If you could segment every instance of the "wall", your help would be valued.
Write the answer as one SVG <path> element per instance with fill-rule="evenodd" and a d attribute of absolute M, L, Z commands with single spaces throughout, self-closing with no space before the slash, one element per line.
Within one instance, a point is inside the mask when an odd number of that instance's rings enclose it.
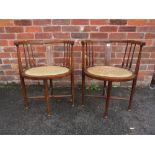
<path fill-rule="evenodd" d="M 8 20 L 1 19 L 0 22 L 0 83 L 13 82 L 18 82 L 19 77 L 18 76 L 18 69 L 16 55 L 16 49 L 13 43 L 15 39 L 16 40 L 37 39 L 71 39 L 75 40 L 88 39 L 131 39 L 142 40 L 146 42 L 146 45 L 143 50 L 141 65 L 138 80 L 139 83 L 144 84 L 148 84 L 150 81 L 154 70 L 155 58 L 155 20 L 148 20 L 143 19 L 139 20 L 135 20 L 129 19 L 131 20 L 122 19 L 124 20 L 114 19 L 46 19 L 40 20 L 42 19 L 24 20 L 14 20 L 6 19 Z M 80 66 L 81 58 L 80 47 L 78 43 L 76 43 L 74 48 L 75 54 L 76 81 L 80 80 L 80 74 L 81 64 Z M 120 56 L 116 55 L 112 62 L 120 61 Z"/>

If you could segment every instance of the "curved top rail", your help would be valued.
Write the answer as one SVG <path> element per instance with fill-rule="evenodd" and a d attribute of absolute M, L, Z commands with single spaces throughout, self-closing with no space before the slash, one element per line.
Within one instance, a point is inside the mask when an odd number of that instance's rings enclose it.
<path fill-rule="evenodd" d="M 138 44 L 144 46 L 145 44 L 145 42 L 134 40 L 82 40 L 81 43 L 82 45 L 86 43 L 133 43 Z"/>
<path fill-rule="evenodd" d="M 74 43 L 74 41 L 70 40 L 23 40 L 21 41 L 15 41 L 14 43 L 17 47 L 17 45 L 28 44 L 51 44 L 64 43 L 69 43 L 73 45 Z"/>

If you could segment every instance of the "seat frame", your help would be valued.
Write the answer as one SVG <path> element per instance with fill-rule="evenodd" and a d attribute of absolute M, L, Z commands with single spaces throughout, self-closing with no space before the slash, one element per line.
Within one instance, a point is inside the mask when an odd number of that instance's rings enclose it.
<path fill-rule="evenodd" d="M 118 77 L 108 77 L 104 76 L 106 77 L 95 75 L 96 74 L 92 74 L 86 70 L 85 69 L 85 73 L 88 77 L 93 78 L 99 80 L 108 79 L 115 82 L 119 82 L 122 81 L 120 82 L 132 80 L 135 76 L 134 72 L 130 71 L 132 72 L 132 75 L 128 77 L 122 77 L 116 78 Z"/>
<path fill-rule="evenodd" d="M 41 79 L 47 79 L 52 78 L 50 79 L 63 78 L 65 76 L 67 76 L 71 74 L 71 69 L 67 67 L 65 67 L 69 69 L 68 72 L 63 73 L 55 75 L 48 75 L 40 76 L 36 76 L 25 74 L 25 73 L 24 71 L 23 76 L 27 79 L 32 79 L 36 80 Z M 53 64 L 52 66 L 54 66 Z M 25 69 L 25 71 L 26 71 L 26 70 Z"/>
<path fill-rule="evenodd" d="M 22 94 L 23 96 L 25 109 L 28 109 L 29 105 L 29 99 L 45 99 L 46 103 L 46 110 L 48 114 L 48 116 L 51 116 L 52 114 L 52 108 L 50 102 L 50 98 L 54 98 L 71 97 L 72 105 L 73 107 L 74 105 L 74 76 L 73 57 L 73 49 L 74 41 L 68 40 L 46 40 L 29 40 L 25 41 L 15 41 L 14 43 L 16 46 L 17 50 L 17 54 L 19 71 L 20 80 L 21 84 Z M 34 52 L 32 46 L 33 45 L 59 45 L 57 44 L 61 45 L 60 44 L 64 46 L 64 49 L 63 66 L 69 68 L 69 72 L 63 74 L 57 75 L 36 77 L 34 76 L 26 76 L 24 72 L 25 70 L 23 66 L 22 57 L 20 49 L 21 45 L 23 47 L 24 55 L 25 62 L 27 69 L 35 67 L 37 67 L 35 63 Z M 62 78 L 67 76 L 70 76 L 71 82 L 71 94 L 67 95 L 54 95 L 53 92 L 53 79 Z M 28 96 L 25 82 L 25 79 L 38 80 L 43 80 L 44 88 L 44 95 L 42 96 Z M 48 80 L 50 83 L 51 92 L 49 94 L 49 85 Z"/>
<path fill-rule="evenodd" d="M 105 108 L 103 117 L 106 118 L 108 118 L 108 114 L 109 104 L 110 99 L 129 100 L 128 109 L 128 111 L 130 111 L 132 106 L 133 94 L 134 96 L 136 86 L 139 69 L 141 57 L 142 49 L 145 44 L 144 42 L 132 40 L 83 40 L 82 42 L 81 40 L 82 50 L 82 90 L 81 94 L 82 96 L 82 100 L 81 105 L 84 106 L 85 104 L 85 96 L 90 97 L 94 97 L 105 98 L 106 100 Z M 95 76 L 94 75 L 87 72 L 87 68 L 94 66 L 94 44 L 97 44 L 95 43 L 114 44 L 124 44 L 126 45 L 122 63 L 121 68 L 124 68 L 130 70 L 132 66 L 134 54 L 135 50 L 138 45 L 139 48 L 138 55 L 136 63 L 135 69 L 132 76 L 123 78 L 115 77 L 116 78 L 111 77 L 107 77 Z M 132 84 L 131 91 L 129 99 L 115 96 L 111 96 L 112 84 L 114 82 L 123 82 L 125 81 L 132 81 Z M 90 78 L 99 80 L 104 81 L 103 92 L 101 95 L 93 95 L 85 94 L 85 84 L 86 76 Z"/>

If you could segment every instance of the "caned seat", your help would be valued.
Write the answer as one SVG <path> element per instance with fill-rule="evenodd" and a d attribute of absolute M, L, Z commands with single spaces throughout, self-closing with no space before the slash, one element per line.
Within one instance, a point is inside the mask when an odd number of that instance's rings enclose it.
<path fill-rule="evenodd" d="M 133 72 L 123 68 L 112 66 L 92 66 L 94 67 L 90 67 L 86 69 L 86 73 L 90 75 L 91 76 L 102 78 L 112 78 L 110 79 L 116 78 L 123 79 L 130 78 L 131 76 L 131 79 L 134 75 L 134 73 Z"/>
<path fill-rule="evenodd" d="M 31 68 L 25 71 L 25 75 L 28 76 L 35 77 L 39 77 L 54 76 L 58 76 L 63 75 L 69 73 L 70 69 L 69 71 L 69 68 L 60 66 L 39 66 L 41 67 L 37 67 Z"/>

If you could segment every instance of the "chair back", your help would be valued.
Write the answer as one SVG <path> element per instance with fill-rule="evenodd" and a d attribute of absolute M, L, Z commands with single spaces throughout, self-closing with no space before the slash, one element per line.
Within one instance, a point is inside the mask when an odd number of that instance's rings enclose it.
<path fill-rule="evenodd" d="M 83 40 L 82 42 L 81 40 L 82 48 L 82 67 L 83 69 L 96 65 L 110 65 L 114 64 L 113 65 L 128 69 L 129 70 L 131 70 L 135 72 L 135 74 L 138 74 L 138 72 L 140 64 L 142 49 L 145 44 L 144 42 L 132 40 Z"/>
<path fill-rule="evenodd" d="M 74 41 L 62 40 L 54 40 L 50 41 L 40 40 L 28 40 L 26 41 L 15 41 L 14 45 L 15 44 L 17 48 L 17 54 L 19 69 L 20 73 L 27 69 L 38 66 L 49 65 L 57 65 L 67 67 L 71 69 L 73 69 L 73 49 Z"/>

